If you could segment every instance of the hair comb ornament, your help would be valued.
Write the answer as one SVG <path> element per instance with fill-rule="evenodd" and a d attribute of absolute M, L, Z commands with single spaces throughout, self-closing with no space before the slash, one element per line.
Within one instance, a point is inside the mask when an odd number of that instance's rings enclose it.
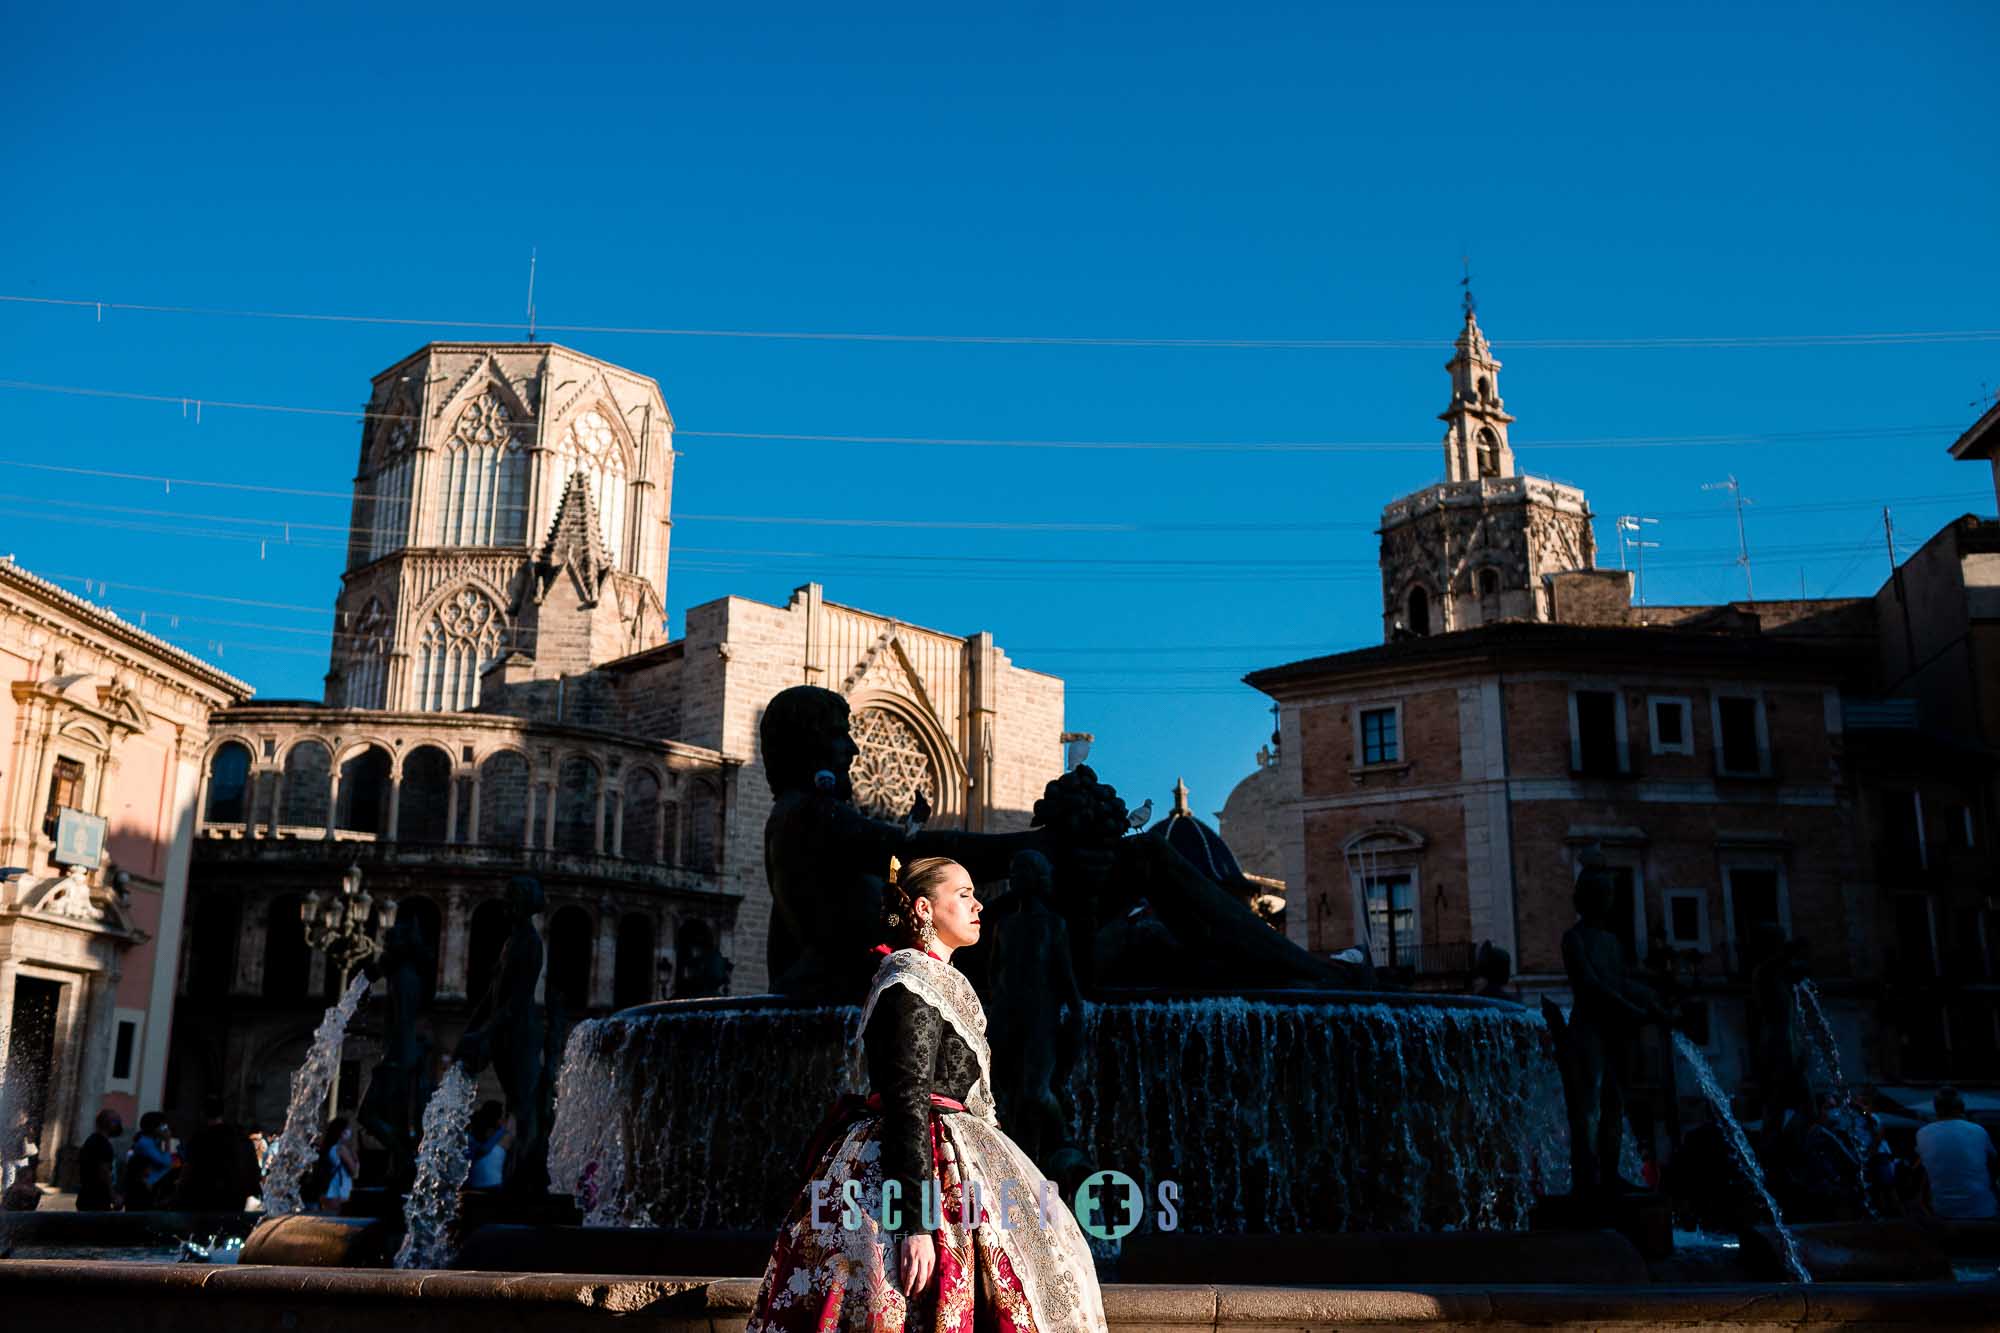
<path fill-rule="evenodd" d="M 899 877 L 902 863 L 896 856 L 892 855 L 889 860 L 887 883 L 891 885 L 898 885 Z"/>

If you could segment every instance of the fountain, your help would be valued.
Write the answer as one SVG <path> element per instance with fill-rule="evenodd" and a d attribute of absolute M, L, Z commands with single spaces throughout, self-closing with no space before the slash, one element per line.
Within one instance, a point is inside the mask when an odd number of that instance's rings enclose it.
<path fill-rule="evenodd" d="M 1800 1256 L 1796 1239 L 1784 1221 L 1780 1208 L 1767 1186 L 1762 1167 L 1730 1105 L 1730 1101 L 1701 1051 L 1686 1034 L 1677 1031 L 1673 1035 L 1676 1050 L 1694 1074 L 1700 1092 L 1709 1103 L 1724 1134 L 1737 1166 L 1761 1199 L 1769 1213 L 1779 1238 L 1781 1251 L 1787 1267 L 1797 1281 L 1808 1284 L 1812 1279 Z"/>
<path fill-rule="evenodd" d="M 406 1232 L 393 1264 L 399 1269 L 447 1267 L 455 1247 L 451 1233 L 459 1212 L 460 1193 L 470 1166 L 466 1150 L 466 1127 L 477 1099 L 477 1083 L 461 1063 L 450 1064 L 424 1111 L 416 1165 L 416 1179 L 404 1207 Z"/>
<path fill-rule="evenodd" d="M 263 1176 L 263 1199 L 267 1216 L 302 1212 L 301 1184 L 316 1157 L 327 1099 L 338 1065 L 347 1027 L 373 981 L 366 973 L 355 975 L 337 1002 L 328 1008 L 315 1033 L 307 1057 L 294 1075 L 284 1128 L 268 1154 Z"/>

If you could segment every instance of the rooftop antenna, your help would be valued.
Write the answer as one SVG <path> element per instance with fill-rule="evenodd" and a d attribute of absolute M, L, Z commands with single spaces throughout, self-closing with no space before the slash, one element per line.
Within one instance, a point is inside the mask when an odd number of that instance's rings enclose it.
<path fill-rule="evenodd" d="M 1731 492 L 1734 501 L 1739 539 L 1739 554 L 1737 562 L 1742 568 L 1746 579 L 1746 593 L 1749 601 L 1755 601 L 1750 558 L 1748 554 L 1743 512 L 1745 506 L 1755 502 L 1743 497 L 1741 485 L 1732 473 L 1722 482 L 1704 484 L 1702 489 L 1706 491 L 1727 490 Z"/>
<path fill-rule="evenodd" d="M 1643 608 L 1646 604 L 1643 567 L 1644 553 L 1646 549 L 1659 547 L 1660 542 L 1643 539 L 1641 535 L 1645 525 L 1658 525 L 1659 519 L 1634 515 L 1620 515 L 1616 522 L 1619 537 L 1620 555 L 1620 569 L 1626 568 L 1626 551 L 1629 549 L 1636 553 L 1636 580 L 1639 606 Z"/>
<path fill-rule="evenodd" d="M 527 340 L 532 344 L 535 340 L 536 313 L 534 299 L 535 274 L 537 261 L 537 249 L 531 246 L 531 254 L 527 296 L 527 319 L 528 327 Z"/>

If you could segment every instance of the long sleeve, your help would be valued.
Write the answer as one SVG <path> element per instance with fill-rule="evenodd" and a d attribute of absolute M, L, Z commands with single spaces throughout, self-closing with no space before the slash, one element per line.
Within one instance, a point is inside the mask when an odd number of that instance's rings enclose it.
<path fill-rule="evenodd" d="M 944 1020 L 934 1008 L 905 987 L 895 986 L 883 990 L 864 1036 L 871 1089 L 881 1097 L 883 1119 L 880 1160 L 884 1181 L 895 1180 L 901 1185 L 899 1235 L 922 1231 L 920 1187 L 933 1180 L 929 1127 L 935 1066 Z"/>

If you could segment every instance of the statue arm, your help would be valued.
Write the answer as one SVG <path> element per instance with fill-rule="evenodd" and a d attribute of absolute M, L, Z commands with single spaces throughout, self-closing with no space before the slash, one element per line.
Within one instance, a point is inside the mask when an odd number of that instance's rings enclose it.
<path fill-rule="evenodd" d="M 1043 850 L 1046 834 L 1038 829 L 1002 834 L 987 834 L 950 830 L 922 830 L 911 836 L 900 823 L 875 819 L 842 802 L 831 807 L 834 843 L 866 858 L 868 865 L 883 865 L 892 854 L 906 861 L 921 857 L 944 856 L 962 864 L 977 882 L 1005 878 L 1012 856 L 1023 850 Z"/>
<path fill-rule="evenodd" d="M 1562 948 L 1566 971 L 1579 1000 L 1588 997 L 1593 1003 L 1615 1012 L 1620 1012 L 1635 1023 L 1658 1017 L 1659 1005 L 1649 996 L 1641 1000 L 1633 992 L 1644 989 L 1625 977 L 1606 975 L 1574 929 L 1565 935 Z"/>

